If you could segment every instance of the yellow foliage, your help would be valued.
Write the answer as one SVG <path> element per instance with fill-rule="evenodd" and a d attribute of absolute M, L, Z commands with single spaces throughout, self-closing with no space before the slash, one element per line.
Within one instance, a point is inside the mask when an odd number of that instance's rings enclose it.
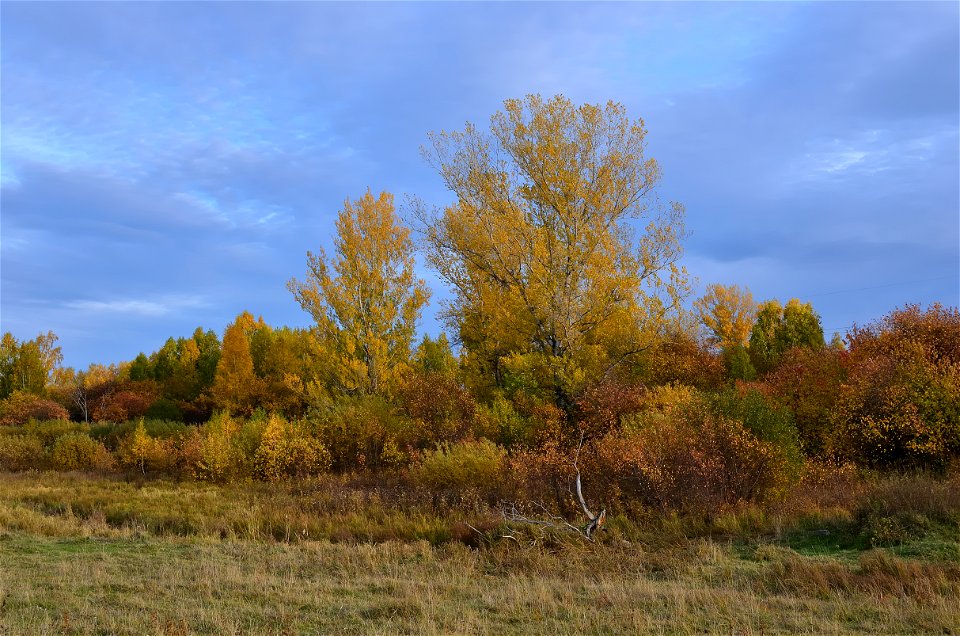
<path fill-rule="evenodd" d="M 432 488 L 461 490 L 470 488 L 481 489 L 489 489 L 501 479 L 501 471 L 506 459 L 506 451 L 489 440 L 482 440 L 451 444 L 445 444 L 436 450 L 426 454 L 417 472 L 418 481 Z"/>
<path fill-rule="evenodd" d="M 327 378 L 330 385 L 348 393 L 389 394 L 396 387 L 408 367 L 416 320 L 427 301 L 428 292 L 424 281 L 414 279 L 414 252 L 409 229 L 402 226 L 395 214 L 393 196 L 383 191 L 376 199 L 369 191 L 357 201 L 346 200 L 337 220 L 336 260 L 329 264 L 323 249 L 316 255 L 308 252 L 308 275 L 305 281 L 290 280 L 288 286 L 304 309 L 310 312 L 317 324 L 322 354 L 329 361 Z"/>
<path fill-rule="evenodd" d="M 456 292 L 449 311 L 468 354 L 465 361 L 468 374 L 484 376 L 489 384 L 505 386 L 508 357 L 510 366 L 523 368 L 541 389 L 569 413 L 575 395 L 589 378 L 599 377 L 648 346 L 686 289 L 686 274 L 677 264 L 683 232 L 683 207 L 675 203 L 661 210 L 647 197 L 661 177 L 658 164 L 644 155 L 646 132 L 642 120 L 630 120 L 621 104 L 575 106 L 561 95 L 546 101 L 538 96 L 506 101 L 504 110 L 493 117 L 489 136 L 469 124 L 464 131 L 432 135 L 433 152 L 428 154 L 458 201 L 438 215 L 420 214 L 426 226 L 430 262 Z M 650 218 L 643 232 L 635 238 L 629 219 Z M 474 386 L 483 385 L 475 377 L 467 380 Z"/>
<path fill-rule="evenodd" d="M 197 478 L 215 481 L 228 481 L 235 476 L 238 465 L 242 458 L 234 442 L 234 438 L 239 430 L 239 424 L 237 420 L 232 419 L 228 413 L 222 412 L 216 415 L 205 425 L 199 451 L 199 460 L 196 464 L 194 471 Z"/>
<path fill-rule="evenodd" d="M 711 332 L 713 341 L 722 349 L 747 344 L 756 316 L 758 307 L 748 289 L 741 289 L 735 285 L 728 286 L 713 284 L 708 287 L 705 294 L 695 302 L 694 306 L 703 325 Z"/>
<path fill-rule="evenodd" d="M 57 439 L 49 453 L 49 464 L 55 470 L 69 471 L 74 470 L 106 470 L 113 467 L 114 459 L 101 442 L 92 439 L 85 433 L 69 433 Z"/>
<path fill-rule="evenodd" d="M 170 469 L 176 464 L 178 452 L 172 440 L 155 439 L 147 433 L 143 417 L 139 421 L 132 433 L 121 444 L 117 451 L 118 460 L 122 466 L 133 467 L 144 473 L 149 469 L 156 470 Z"/>
<path fill-rule="evenodd" d="M 252 318 L 247 312 L 239 316 L 235 322 L 227 327 L 224 335 L 222 351 L 217 367 L 211 393 L 217 406 L 232 413 L 248 414 L 252 411 L 257 392 L 258 380 L 255 375 L 252 356 L 246 331 Z"/>
<path fill-rule="evenodd" d="M 330 455 L 320 441 L 308 435 L 297 426 L 276 415 L 271 415 L 268 421 L 262 437 L 261 443 L 255 454 L 254 463 L 257 476 L 268 481 L 278 481 L 286 477 L 319 474 L 330 466 Z"/>

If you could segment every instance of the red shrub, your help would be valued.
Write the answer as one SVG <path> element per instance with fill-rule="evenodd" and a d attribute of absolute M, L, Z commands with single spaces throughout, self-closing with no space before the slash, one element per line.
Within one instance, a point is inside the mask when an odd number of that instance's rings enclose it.
<path fill-rule="evenodd" d="M 619 430 L 623 416 L 642 410 L 646 391 L 642 384 L 624 382 L 614 379 L 606 379 L 587 388 L 577 402 L 577 416 L 585 437 L 589 439 L 599 438 L 612 431 Z"/>
<path fill-rule="evenodd" d="M 421 447 L 431 447 L 439 443 L 459 441 L 470 437 L 476 404 L 467 390 L 452 376 L 434 372 L 414 373 L 406 382 L 399 396 L 399 403 L 406 415 L 417 422 L 422 439 L 418 440 Z"/>
<path fill-rule="evenodd" d="M 893 312 L 877 323 L 861 328 L 855 328 L 848 338 L 850 363 L 849 378 L 841 388 L 833 419 L 837 429 L 835 446 L 844 456 L 864 464 L 885 467 L 920 467 L 941 468 L 960 456 L 960 311 L 934 304 L 925 311 L 914 305 Z"/>
<path fill-rule="evenodd" d="M 48 400 L 33 394 L 18 391 L 11 394 L 7 399 L 0 402 L 0 425 L 23 425 L 32 419 L 41 420 L 69 419 L 69 414 L 63 407 L 52 400 Z"/>

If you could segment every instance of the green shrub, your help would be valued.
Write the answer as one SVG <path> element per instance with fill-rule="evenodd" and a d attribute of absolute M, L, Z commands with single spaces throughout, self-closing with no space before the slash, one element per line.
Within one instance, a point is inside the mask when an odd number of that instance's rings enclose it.
<path fill-rule="evenodd" d="M 138 420 L 130 420 L 117 424 L 107 422 L 90 425 L 89 433 L 91 437 L 100 441 L 111 451 L 119 450 L 123 440 L 131 436 L 142 420 L 147 435 L 155 439 L 178 439 L 184 436 L 188 427 L 182 422 L 169 420 L 142 418 Z"/>
<path fill-rule="evenodd" d="M 506 452 L 488 439 L 443 445 L 436 450 L 425 454 L 419 467 L 415 472 L 416 482 L 438 491 L 466 492 L 471 491 L 489 495 L 495 492 L 501 479 L 501 473 L 506 457 Z"/>
<path fill-rule="evenodd" d="M 112 456 L 103 444 L 91 438 L 85 433 L 69 433 L 58 438 L 49 451 L 48 459 L 51 467 L 56 470 L 68 471 L 77 470 L 106 470 L 112 468 L 114 461 Z"/>
<path fill-rule="evenodd" d="M 314 412 L 307 424 L 329 452 L 332 468 L 342 471 L 395 465 L 406 460 L 405 449 L 415 448 L 419 436 L 413 421 L 395 413 L 393 406 L 383 398 L 375 396 L 342 397 Z"/>
<path fill-rule="evenodd" d="M 184 415 L 176 402 L 167 398 L 159 398 L 148 408 L 145 414 L 147 418 L 158 420 L 182 421 Z"/>
<path fill-rule="evenodd" d="M 530 445 L 535 441 L 536 425 L 528 418 L 524 417 L 517 412 L 511 402 L 498 393 L 489 404 L 479 406 L 477 410 L 477 432 L 496 441 L 500 445 L 507 448 L 512 448 Z"/>
<path fill-rule="evenodd" d="M 719 416 L 740 421 L 749 431 L 761 441 L 768 442 L 780 449 L 792 467 L 799 469 L 802 459 L 797 430 L 791 411 L 787 408 L 781 407 L 758 390 L 748 385 L 741 385 L 737 387 L 731 387 L 715 395 L 712 402 L 713 411 Z"/>
<path fill-rule="evenodd" d="M 44 421 L 32 420 L 21 428 L 22 433 L 35 436 L 41 440 L 44 445 L 48 447 L 54 444 L 56 440 L 65 435 L 76 433 L 88 434 L 89 426 L 81 423 L 72 422 L 66 419 L 57 419 Z"/>

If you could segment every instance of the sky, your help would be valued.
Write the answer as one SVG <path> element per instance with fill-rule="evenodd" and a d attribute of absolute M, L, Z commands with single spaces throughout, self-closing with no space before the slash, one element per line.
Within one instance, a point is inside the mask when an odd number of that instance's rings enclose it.
<path fill-rule="evenodd" d="M 287 280 L 306 274 L 306 250 L 332 249 L 335 217 L 346 199 L 384 190 L 441 207 L 454 199 L 419 153 L 431 131 L 462 129 L 467 121 L 484 128 L 506 98 L 562 94 L 577 103 L 619 102 L 648 128 L 648 152 L 664 172 L 657 197 L 685 204 L 688 231 L 683 262 L 696 281 L 694 297 L 710 283 L 746 285 L 757 300 L 799 298 L 813 303 L 828 334 L 872 321 L 907 303 L 960 305 L 960 3 L 854 3 L 64 3 L 3 1 L 0 12 L 0 329 L 25 340 L 52 329 L 59 337 L 66 366 L 121 362 L 158 349 L 168 337 L 189 336 L 198 325 L 219 332 L 244 309 L 274 325 L 307 326 L 311 321 L 286 288 Z M 419 328 L 433 334 L 441 328 L 435 315 L 448 295 L 435 273 L 423 266 L 417 270 L 435 292 Z"/>

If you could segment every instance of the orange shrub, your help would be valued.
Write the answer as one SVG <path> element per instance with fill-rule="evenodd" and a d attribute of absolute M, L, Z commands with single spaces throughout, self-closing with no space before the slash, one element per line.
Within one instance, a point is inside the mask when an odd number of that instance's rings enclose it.
<path fill-rule="evenodd" d="M 840 389 L 833 419 L 837 429 L 834 446 L 843 456 L 864 464 L 882 467 L 916 467 L 941 468 L 960 457 L 960 310 L 934 305 L 923 311 L 916 304 L 893 312 L 880 321 L 864 328 L 855 328 L 849 337 L 850 367 L 848 380 Z"/>
<path fill-rule="evenodd" d="M 99 402 L 92 414 L 93 419 L 98 422 L 122 422 L 127 420 L 139 418 L 144 416 L 156 400 L 155 394 L 141 387 L 136 389 L 129 388 L 105 395 Z"/>
<path fill-rule="evenodd" d="M 52 400 L 48 400 L 33 394 L 20 391 L 16 391 L 0 403 L 0 425 L 22 425 L 31 420 L 64 420 L 69 419 L 69 414 L 63 407 Z"/>
<path fill-rule="evenodd" d="M 433 372 L 413 373 L 406 381 L 399 395 L 398 404 L 405 414 L 416 422 L 417 440 L 412 440 L 421 448 L 432 446 L 440 443 L 460 441 L 471 436 L 476 404 L 469 392 L 451 375 Z"/>
<path fill-rule="evenodd" d="M 682 332 L 677 332 L 669 335 L 645 356 L 641 357 L 637 365 L 637 370 L 648 385 L 668 384 L 677 382 L 703 389 L 717 388 L 723 384 L 726 371 L 722 357 L 711 352 L 689 334 Z"/>
<path fill-rule="evenodd" d="M 570 518 L 578 514 L 579 506 L 574 497 L 572 486 L 574 481 L 573 451 L 561 447 L 557 442 L 551 442 L 537 449 L 526 449 L 515 453 L 510 456 L 507 463 L 507 475 L 511 483 L 509 489 L 513 491 L 513 497 L 521 502 L 533 502 L 554 507 L 562 514 Z"/>
<path fill-rule="evenodd" d="M 807 455 L 814 457 L 829 454 L 832 434 L 831 418 L 846 374 L 848 353 L 841 348 L 827 347 L 818 350 L 804 347 L 799 347 L 787 351 L 776 369 L 767 374 L 758 386 L 764 393 L 780 404 L 790 409 L 793 415 L 802 448 Z"/>
<path fill-rule="evenodd" d="M 634 431 L 611 434 L 598 441 L 585 457 L 584 483 L 590 483 L 599 498 L 609 505 L 615 502 L 626 508 L 638 504 L 663 510 L 713 514 L 745 502 L 763 501 L 781 492 L 791 477 L 786 454 L 774 444 L 760 441 L 738 421 L 702 411 L 691 411 L 686 414 Z"/>
<path fill-rule="evenodd" d="M 582 432 L 587 439 L 598 438 L 619 429 L 625 416 L 638 412 L 642 409 L 646 395 L 646 388 L 638 383 L 628 383 L 612 378 L 607 378 L 588 387 L 577 401 L 577 416 Z"/>

